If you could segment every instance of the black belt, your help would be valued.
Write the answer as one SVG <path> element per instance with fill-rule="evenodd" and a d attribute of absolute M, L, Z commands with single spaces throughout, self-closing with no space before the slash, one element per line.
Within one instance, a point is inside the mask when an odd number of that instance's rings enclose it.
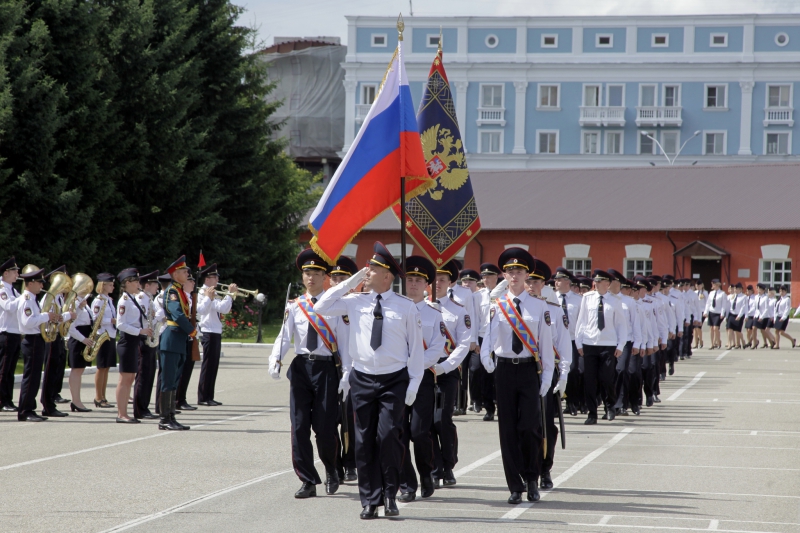
<path fill-rule="evenodd" d="M 298 354 L 309 361 L 333 361 L 334 359 L 332 355 L 324 356 L 326 355 L 308 354 Z"/>
<path fill-rule="evenodd" d="M 496 359 L 497 363 L 518 364 L 530 364 L 535 362 L 535 359 L 532 357 L 519 358 L 517 357 L 513 358 L 509 358 L 497 356 Z"/>

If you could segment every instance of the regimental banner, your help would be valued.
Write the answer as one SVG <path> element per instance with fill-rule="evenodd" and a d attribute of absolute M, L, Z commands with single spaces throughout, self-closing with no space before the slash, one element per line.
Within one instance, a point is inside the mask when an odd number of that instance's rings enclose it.
<path fill-rule="evenodd" d="M 436 180 L 435 186 L 406 202 L 406 229 L 408 234 L 432 261 L 439 267 L 449 261 L 480 232 L 480 221 L 467 166 L 451 91 L 442 62 L 441 46 L 432 65 L 423 97 L 417 116 L 418 126 L 429 175 Z M 393 207 L 395 215 L 400 219 L 400 206 L 398 201 Z"/>

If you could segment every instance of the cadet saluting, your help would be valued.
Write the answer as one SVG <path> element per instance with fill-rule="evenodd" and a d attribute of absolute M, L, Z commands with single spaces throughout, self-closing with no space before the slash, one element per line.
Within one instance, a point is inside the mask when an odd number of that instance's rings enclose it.
<path fill-rule="evenodd" d="M 350 351 L 353 361 L 353 370 L 350 376 L 351 394 L 355 416 L 356 442 L 356 457 L 360 498 L 363 507 L 361 519 L 377 518 L 377 507 L 384 504 L 386 517 L 399 515 L 395 499 L 398 488 L 404 450 L 401 438 L 404 410 L 403 404 L 413 405 L 423 374 L 423 346 L 420 314 L 413 301 L 390 290 L 395 278 L 403 275 L 403 271 L 383 244 L 375 242 L 374 254 L 368 266 L 346 281 L 325 293 L 315 306 L 318 313 L 335 316 L 348 315 L 350 319 Z M 363 280 L 368 293 L 347 294 Z"/>

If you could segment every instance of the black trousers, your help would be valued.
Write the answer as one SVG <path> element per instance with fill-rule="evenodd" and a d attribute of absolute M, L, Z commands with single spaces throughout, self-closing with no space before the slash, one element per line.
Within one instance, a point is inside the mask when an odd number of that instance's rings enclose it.
<path fill-rule="evenodd" d="M 539 457 L 541 453 L 542 429 L 540 419 L 541 402 L 539 394 L 540 380 L 536 364 L 515 364 L 498 361 L 495 372 L 497 403 L 497 407 L 501 415 L 498 421 L 500 445 L 504 471 L 509 492 L 524 492 L 524 480 L 531 484 L 536 484 L 539 476 Z"/>
<path fill-rule="evenodd" d="M 556 423 L 557 415 L 557 403 L 561 401 L 553 392 L 553 388 L 557 383 L 560 374 L 557 367 L 553 375 L 546 399 L 545 410 L 545 422 L 547 429 L 546 433 L 547 437 L 547 458 L 543 457 L 544 453 L 540 455 L 540 473 L 550 472 L 554 463 L 554 458 L 559 430 Z"/>
<path fill-rule="evenodd" d="M 13 333 L 3 332 L 0 335 L 0 406 L 9 406 L 13 404 L 14 377 L 20 354 L 21 335 Z"/>
<path fill-rule="evenodd" d="M 20 389 L 18 419 L 23 420 L 27 415 L 35 412 L 36 406 L 36 397 L 39 391 L 42 374 L 42 370 L 45 354 L 45 342 L 39 333 L 36 334 L 26 335 L 21 344 L 21 349 L 24 360 L 24 367 L 22 380 Z"/>
<path fill-rule="evenodd" d="M 198 386 L 198 402 L 206 402 L 214 400 L 215 384 L 218 372 L 220 360 L 222 335 L 215 333 L 203 333 L 201 341 L 203 348 L 203 354 L 200 374 Z"/>
<path fill-rule="evenodd" d="M 643 358 L 642 365 L 643 387 L 645 397 L 649 398 L 657 393 L 656 390 L 659 378 L 658 365 L 659 354 L 661 350 L 657 350 L 650 356 Z"/>
<path fill-rule="evenodd" d="M 617 395 L 617 399 L 614 407 L 627 409 L 634 405 L 639 405 L 642 385 L 642 355 L 632 355 L 633 342 L 627 342 L 622 354 L 618 359 L 616 369 L 617 373 L 615 387 Z"/>
<path fill-rule="evenodd" d="M 692 353 L 692 340 L 693 330 L 692 321 L 688 326 L 684 326 L 683 331 L 682 345 L 683 349 L 681 355 L 685 357 L 691 357 Z"/>
<path fill-rule="evenodd" d="M 483 406 L 483 397 L 482 393 L 483 389 L 483 383 L 486 372 L 480 360 L 480 352 L 471 352 L 469 360 L 469 371 L 470 375 L 469 388 L 470 399 L 472 404 L 476 404 L 479 408 Z"/>
<path fill-rule="evenodd" d="M 141 346 L 139 361 L 138 371 L 136 375 L 134 387 L 134 399 L 133 410 L 135 418 L 140 418 L 144 415 L 150 413 L 149 408 L 156 372 L 157 348 L 148 346 L 143 342 Z"/>
<path fill-rule="evenodd" d="M 290 382 L 290 415 L 292 426 L 292 459 L 295 472 L 302 482 L 317 484 L 322 482 L 314 464 L 313 449 L 311 441 L 311 432 L 313 428 L 319 456 L 327 472 L 337 473 L 339 438 L 337 430 L 338 394 L 338 374 L 333 361 L 311 361 L 299 355 L 294 358 L 287 372 L 287 377 Z"/>
<path fill-rule="evenodd" d="M 434 466 L 433 439 L 431 433 L 435 405 L 434 400 L 435 385 L 433 372 L 426 370 L 423 375 L 422 381 L 413 405 L 406 408 L 406 412 L 403 418 L 403 441 L 405 449 L 403 464 L 401 471 L 399 490 L 404 493 L 417 491 L 419 485 L 414 465 L 419 473 L 419 479 L 426 484 L 430 479 Z M 412 463 L 410 451 L 410 442 L 414 443 L 414 462 Z"/>
<path fill-rule="evenodd" d="M 45 343 L 45 367 L 40 399 L 44 411 L 49 412 L 53 411 L 56 407 L 55 396 L 61 388 L 61 383 L 63 379 L 66 362 L 66 352 L 64 339 L 59 334 L 53 343 Z"/>
<path fill-rule="evenodd" d="M 192 360 L 191 349 L 187 347 L 187 353 L 180 370 L 181 373 L 177 389 L 177 402 L 180 403 L 186 401 L 187 392 L 195 364 L 195 360 Z"/>
<path fill-rule="evenodd" d="M 402 467 L 404 451 L 402 439 L 405 395 L 409 384 L 408 370 L 404 368 L 389 374 L 376 375 L 366 374 L 354 369 L 350 377 L 351 391 L 355 420 L 356 444 L 356 464 L 358 472 L 359 493 L 362 506 L 373 505 L 379 506 L 384 504 L 384 498 L 395 498 L 399 487 L 400 471 Z"/>
<path fill-rule="evenodd" d="M 574 406 L 578 410 L 584 403 L 584 387 L 583 383 L 584 365 L 584 359 L 579 354 L 575 342 L 572 340 L 572 360 L 568 377 L 567 386 L 565 392 L 568 406 Z"/>
<path fill-rule="evenodd" d="M 339 469 L 340 479 L 343 477 L 345 468 L 356 469 L 355 450 L 355 428 L 352 399 L 348 391 L 348 396 L 346 404 L 346 414 L 348 422 L 348 429 L 347 433 L 348 447 L 346 452 L 344 448 L 345 434 L 343 427 L 340 426 L 340 438 Z M 342 418 L 340 413 L 339 419 Z"/>
<path fill-rule="evenodd" d="M 485 371 L 484 369 L 481 386 L 482 405 L 484 409 L 486 409 L 487 413 L 494 414 L 496 410 L 495 401 L 496 396 L 495 389 L 495 376 Z"/>
<path fill-rule="evenodd" d="M 443 394 L 443 408 L 441 422 L 432 424 L 431 433 L 433 441 L 434 459 L 434 474 L 441 478 L 445 470 L 451 470 L 458 461 L 458 442 L 457 429 L 453 421 L 453 414 L 456 404 L 456 400 L 459 393 L 459 374 L 457 369 L 437 377 L 439 387 Z"/>
<path fill-rule="evenodd" d="M 63 387 L 63 383 L 65 375 L 65 371 L 68 364 L 68 356 L 67 341 L 63 339 L 59 336 L 58 342 L 60 343 L 63 358 L 62 362 L 55 367 L 54 371 L 53 382 L 52 395 L 54 398 L 60 395 Z"/>
<path fill-rule="evenodd" d="M 597 418 L 597 396 L 599 390 L 608 406 L 613 406 L 616 402 L 615 378 L 616 360 L 614 356 L 616 346 L 603 346 L 583 345 L 584 361 L 584 385 L 585 401 L 590 417 Z"/>

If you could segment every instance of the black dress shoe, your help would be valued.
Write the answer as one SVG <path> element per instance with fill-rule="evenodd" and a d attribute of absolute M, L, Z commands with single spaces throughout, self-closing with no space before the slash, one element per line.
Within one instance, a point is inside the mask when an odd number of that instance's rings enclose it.
<path fill-rule="evenodd" d="M 117 417 L 116 419 L 116 423 L 131 424 L 137 424 L 141 422 L 135 418 L 123 418 Z"/>
<path fill-rule="evenodd" d="M 397 499 L 402 502 L 409 502 L 414 501 L 416 497 L 416 493 L 414 492 L 405 492 L 400 494 L 400 495 Z"/>
<path fill-rule="evenodd" d="M 666 377 L 666 374 L 662 373 L 661 373 L 659 377 L 660 382 L 661 381 L 665 381 Z"/>
<path fill-rule="evenodd" d="M 71 402 L 70 404 L 70 408 L 72 412 L 91 412 L 92 410 L 93 409 L 85 408 L 81 408 Z"/>
<path fill-rule="evenodd" d="M 339 480 L 338 473 L 327 473 L 326 478 L 325 484 L 326 494 L 331 495 L 335 494 L 338 489 L 340 485 Z"/>
<path fill-rule="evenodd" d="M 584 423 L 586 425 L 592 425 L 597 424 L 597 418 L 589 416 Z"/>
<path fill-rule="evenodd" d="M 395 498 L 386 498 L 384 508 L 384 515 L 387 517 L 392 517 L 399 516 L 399 510 L 397 506 Z"/>
<path fill-rule="evenodd" d="M 628 410 L 624 408 L 623 408 L 619 410 L 618 409 L 617 415 L 620 416 L 629 416 Z"/>
<path fill-rule="evenodd" d="M 632 411 L 634 415 L 639 416 L 640 414 L 640 410 L 639 406 L 632 406 L 631 411 Z"/>
<path fill-rule="evenodd" d="M 522 503 L 522 499 L 521 494 L 520 492 L 511 492 L 510 496 L 507 501 L 510 504 L 514 504 L 514 505 Z"/>
<path fill-rule="evenodd" d="M 219 406 L 223 405 L 222 403 L 214 400 L 210 400 L 209 403 L 212 406 Z"/>
<path fill-rule="evenodd" d="M 441 487 L 441 480 L 438 476 L 434 475 L 432 475 L 433 484 L 435 488 Z"/>
<path fill-rule="evenodd" d="M 378 513 L 377 506 L 373 505 L 368 505 L 363 508 L 360 514 L 360 519 L 374 519 L 379 517 Z"/>
<path fill-rule="evenodd" d="M 70 403 L 70 400 L 62 398 L 60 395 L 61 394 L 57 394 L 54 400 L 55 403 L 61 404 Z"/>
<path fill-rule="evenodd" d="M 542 472 L 540 483 L 540 488 L 548 490 L 553 488 L 553 482 L 549 471 Z"/>
<path fill-rule="evenodd" d="M 4 412 L 17 412 L 17 410 L 16 406 L 12 405 L 3 405 L 1 409 Z"/>
<path fill-rule="evenodd" d="M 661 401 L 657 395 L 654 395 L 653 397 L 653 401 L 656 403 L 661 403 Z"/>
<path fill-rule="evenodd" d="M 608 421 L 613 421 L 615 418 L 615 411 L 613 408 L 608 411 L 607 416 Z"/>
<path fill-rule="evenodd" d="M 198 400 L 197 405 L 208 406 L 212 406 L 214 405 L 207 401 L 199 401 Z"/>
<path fill-rule="evenodd" d="M 311 483 L 304 482 L 299 490 L 294 494 L 295 498 L 301 499 L 305 498 L 314 497 L 316 496 L 316 486 Z"/>
<path fill-rule="evenodd" d="M 196 407 L 189 405 L 185 400 L 181 402 L 178 402 L 177 407 L 178 409 L 191 411 L 193 410 L 197 410 L 197 407 Z"/>
<path fill-rule="evenodd" d="M 467 411 L 474 412 L 476 411 L 474 404 L 472 404 L 468 406 Z"/>
<path fill-rule="evenodd" d="M 674 375 L 674 363 L 670 363 L 669 368 L 669 374 L 670 376 Z"/>
<path fill-rule="evenodd" d="M 59 417 L 59 418 L 68 416 L 68 413 L 65 413 L 60 411 L 56 408 L 51 411 L 42 411 L 42 416 L 49 417 Z"/>
<path fill-rule="evenodd" d="M 444 471 L 443 478 L 443 482 L 444 486 L 453 486 L 457 483 L 453 473 L 452 469 L 447 469 Z"/>
<path fill-rule="evenodd" d="M 431 497 L 434 493 L 435 489 L 434 484 L 432 477 L 427 479 L 423 479 L 421 483 L 421 498 L 427 498 Z"/>
<path fill-rule="evenodd" d="M 527 493 L 527 500 L 530 502 L 536 502 L 540 500 L 540 494 L 536 486 L 537 484 L 535 480 L 529 484 L 529 489 Z M 532 484 L 532 490 L 530 489 Z"/>
<path fill-rule="evenodd" d="M 483 421 L 493 421 L 495 418 L 495 416 L 493 412 L 491 412 L 487 411 L 483 418 Z"/>
<path fill-rule="evenodd" d="M 651 407 L 653 404 L 654 403 L 653 398 L 652 396 L 648 396 L 646 399 L 646 405 L 647 407 Z"/>
<path fill-rule="evenodd" d="M 46 417 L 42 417 L 32 412 L 18 416 L 18 421 L 39 422 L 46 421 L 47 419 Z"/>
<path fill-rule="evenodd" d="M 573 404 L 568 407 L 568 409 L 569 411 L 572 416 L 577 416 L 578 411 L 577 410 L 576 406 Z"/>
<path fill-rule="evenodd" d="M 608 420 L 608 412 L 605 412 L 603 416 L 602 415 L 601 419 L 606 420 Z"/>
<path fill-rule="evenodd" d="M 352 467 L 349 467 L 345 469 L 344 476 L 343 478 L 345 482 L 354 481 L 358 480 L 357 479 L 357 473 L 356 469 Z"/>
<path fill-rule="evenodd" d="M 146 419 L 157 419 L 161 418 L 159 416 L 149 411 L 145 413 L 135 418 Z"/>

